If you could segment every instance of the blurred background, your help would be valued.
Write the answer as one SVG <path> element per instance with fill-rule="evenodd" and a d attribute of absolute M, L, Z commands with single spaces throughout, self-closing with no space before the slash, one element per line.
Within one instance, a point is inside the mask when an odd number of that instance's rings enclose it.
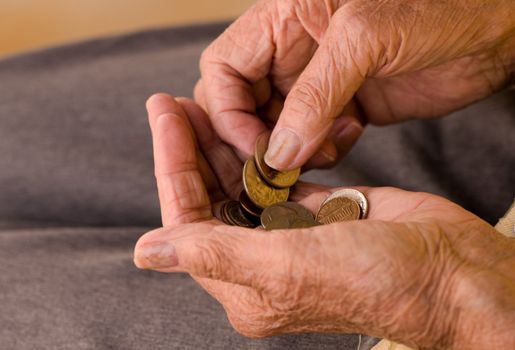
<path fill-rule="evenodd" d="M 234 18 L 243 13 L 255 0 L 0 0 L 0 56 L 11 55 L 48 46 L 52 46 L 107 35 L 113 35 L 121 33 L 169 26 L 211 22 Z"/>

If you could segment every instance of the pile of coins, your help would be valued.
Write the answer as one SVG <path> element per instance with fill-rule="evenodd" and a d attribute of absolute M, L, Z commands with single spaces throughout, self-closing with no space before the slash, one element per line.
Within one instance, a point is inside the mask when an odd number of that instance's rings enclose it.
<path fill-rule="evenodd" d="M 239 201 L 231 200 L 219 203 L 214 208 L 214 215 L 226 224 L 250 228 L 261 226 L 267 230 L 309 227 L 343 221 L 365 219 L 368 212 L 368 202 L 363 193 L 353 189 L 346 189 L 340 190 L 327 197 L 320 207 L 316 217 L 308 209 L 297 203 L 288 201 L 290 189 L 297 181 L 300 175 L 300 169 L 284 172 L 273 169 L 266 164 L 264 158 L 268 145 L 270 133 L 266 133 L 259 136 L 256 143 L 254 156 L 246 161 L 243 170 L 243 178 L 244 190 L 240 193 Z"/>

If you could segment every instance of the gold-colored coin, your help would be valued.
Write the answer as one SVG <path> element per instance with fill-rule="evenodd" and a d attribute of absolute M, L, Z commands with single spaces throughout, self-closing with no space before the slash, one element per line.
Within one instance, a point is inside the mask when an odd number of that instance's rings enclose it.
<path fill-rule="evenodd" d="M 361 214 L 361 210 L 359 204 L 355 201 L 349 198 L 343 197 L 335 197 L 324 202 L 320 208 L 316 219 L 319 223 L 324 224 L 328 224 L 345 221 L 356 220 L 360 219 Z"/>
<path fill-rule="evenodd" d="M 276 203 L 287 201 L 289 194 L 289 189 L 277 189 L 270 186 L 262 180 L 258 172 L 253 157 L 252 159 L 247 160 L 243 169 L 243 181 L 244 187 L 249 199 L 257 206 L 262 209 L 270 206 Z"/>
<path fill-rule="evenodd" d="M 300 176 L 300 168 L 285 172 L 281 172 L 274 169 L 267 165 L 264 159 L 264 156 L 267 150 L 270 137 L 270 132 L 265 132 L 257 138 L 255 146 L 255 158 L 256 166 L 260 174 L 265 181 L 272 186 L 278 188 L 287 188 L 293 186 Z"/>

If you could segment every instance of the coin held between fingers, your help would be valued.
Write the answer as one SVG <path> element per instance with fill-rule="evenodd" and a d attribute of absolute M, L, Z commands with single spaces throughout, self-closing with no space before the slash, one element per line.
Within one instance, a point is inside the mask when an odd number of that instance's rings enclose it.
<path fill-rule="evenodd" d="M 290 170 L 291 162 L 294 161 L 300 151 L 301 145 L 300 138 L 296 133 L 289 129 L 283 128 L 277 132 L 272 139 L 268 149 L 264 157 L 267 164 L 276 169 L 285 169 Z"/>
<path fill-rule="evenodd" d="M 263 133 L 257 138 L 255 146 L 255 158 L 256 166 L 260 174 L 265 181 L 272 186 L 278 188 L 287 188 L 293 186 L 300 176 L 300 168 L 283 172 L 275 170 L 268 165 L 265 160 L 265 156 L 270 138 L 270 132 Z"/>
<path fill-rule="evenodd" d="M 273 188 L 263 181 L 257 170 L 253 157 L 245 163 L 243 171 L 243 182 L 245 190 L 248 196 L 253 203 L 260 208 L 263 209 L 276 203 L 287 201 L 289 194 L 289 188 L 281 189 Z"/>

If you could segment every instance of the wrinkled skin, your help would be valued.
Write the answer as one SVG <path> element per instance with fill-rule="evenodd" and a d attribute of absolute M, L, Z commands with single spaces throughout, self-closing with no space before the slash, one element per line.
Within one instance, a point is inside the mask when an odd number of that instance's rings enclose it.
<path fill-rule="evenodd" d="M 360 135 L 366 123 L 384 125 L 409 119 L 442 116 L 489 95 L 513 82 L 515 67 L 515 3 L 511 0 L 421 0 L 417 1 L 399 0 L 260 0 L 203 52 L 200 66 L 202 78 L 196 86 L 195 99 L 207 110 L 215 129 L 222 139 L 233 146 L 244 159 L 251 154 L 256 137 L 268 127 L 274 127 L 269 150 L 265 159 L 274 168 L 284 170 L 301 166 L 320 167 L 331 165 L 349 150 Z"/>
<path fill-rule="evenodd" d="M 515 269 L 515 241 L 499 234 L 488 224 L 464 209 L 442 198 L 425 193 L 414 193 L 392 188 L 359 188 L 370 200 L 369 219 L 301 229 L 268 232 L 224 225 L 212 217 L 210 204 L 228 197 L 235 198 L 240 188 L 241 164 L 232 149 L 215 134 L 204 111 L 191 101 L 159 94 L 152 97 L 147 103 L 154 144 L 155 167 L 164 227 L 150 232 L 141 237 L 136 246 L 134 260 L 138 267 L 167 272 L 188 272 L 214 297 L 223 305 L 232 324 L 243 336 L 258 337 L 295 332 L 360 332 L 391 339 L 419 348 L 452 349 L 506 349 L 515 343 Z M 314 185 L 300 184 L 292 196 L 314 212 L 332 190 Z"/>

